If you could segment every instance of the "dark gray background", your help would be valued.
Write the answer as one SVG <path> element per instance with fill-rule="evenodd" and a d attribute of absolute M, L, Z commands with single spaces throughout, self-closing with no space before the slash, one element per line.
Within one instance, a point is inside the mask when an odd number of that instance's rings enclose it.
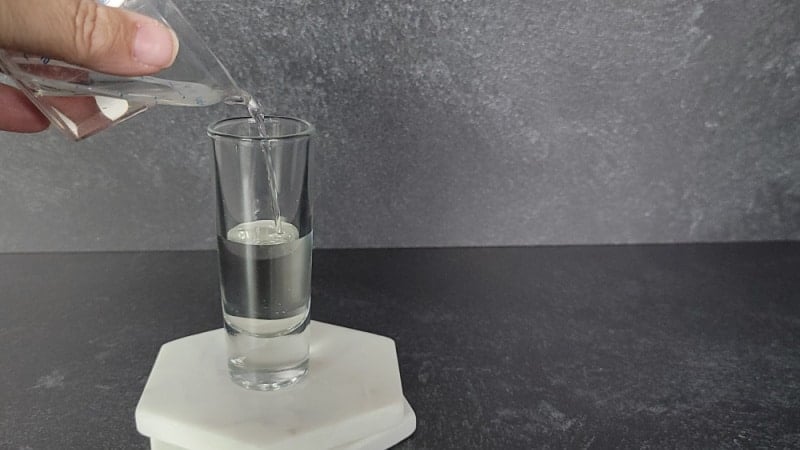
<path fill-rule="evenodd" d="M 175 0 L 240 82 L 268 102 L 270 111 L 301 116 L 318 126 L 316 237 L 319 247 L 501 245 L 799 239 L 800 227 L 800 1 L 494 1 L 245 1 Z M 223 107 L 196 110 L 162 107 L 79 144 L 69 143 L 53 131 L 37 136 L 0 135 L 0 251 L 35 251 L 212 248 L 214 240 L 212 165 L 204 125 L 231 112 Z"/>

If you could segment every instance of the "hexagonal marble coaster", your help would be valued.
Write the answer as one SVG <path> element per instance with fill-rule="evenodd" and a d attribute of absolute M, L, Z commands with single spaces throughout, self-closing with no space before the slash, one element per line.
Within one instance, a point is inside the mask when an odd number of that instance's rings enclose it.
<path fill-rule="evenodd" d="M 408 437 L 416 429 L 416 416 L 403 396 L 394 342 L 386 337 L 313 321 L 309 324 L 310 346 L 309 374 L 296 385 L 273 392 L 250 391 L 233 384 L 228 375 L 224 328 L 179 339 L 163 345 L 157 357 L 135 413 L 138 432 L 151 438 L 151 449 L 156 450 L 255 449 L 323 449 L 360 450 L 385 449 Z"/>

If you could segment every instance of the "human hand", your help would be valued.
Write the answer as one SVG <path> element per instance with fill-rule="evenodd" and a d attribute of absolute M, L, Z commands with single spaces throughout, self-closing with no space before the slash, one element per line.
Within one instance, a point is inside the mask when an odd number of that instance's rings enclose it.
<path fill-rule="evenodd" d="M 170 66 L 178 53 L 178 42 L 175 33 L 155 19 L 121 9 L 99 5 L 95 0 L 0 0 L 0 48 L 47 56 L 94 70 L 115 75 L 132 76 L 152 74 Z M 50 123 L 21 92 L 11 87 L 0 84 L 0 130 L 23 132 L 34 132 L 46 129 Z"/>

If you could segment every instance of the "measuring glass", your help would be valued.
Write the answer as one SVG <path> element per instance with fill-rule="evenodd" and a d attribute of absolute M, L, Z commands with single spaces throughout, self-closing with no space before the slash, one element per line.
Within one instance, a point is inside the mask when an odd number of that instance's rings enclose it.
<path fill-rule="evenodd" d="M 179 51 L 172 66 L 152 76 L 124 77 L 100 73 L 43 56 L 27 54 L 0 49 L 0 73 L 0 81 L 19 88 L 43 114 L 67 136 L 77 141 L 136 115 L 157 104 L 181 106 L 203 106 L 216 104 L 222 101 L 241 102 L 242 91 L 232 79 L 229 73 L 178 9 L 170 0 L 96 0 L 107 6 L 124 8 L 159 20 L 175 32 L 179 41 Z"/>
<path fill-rule="evenodd" d="M 220 291 L 227 340 L 229 373 L 234 382 L 248 389 L 273 390 L 295 383 L 307 373 L 309 348 L 306 328 L 310 319 L 310 290 L 313 231 L 311 198 L 309 194 L 310 141 L 314 128 L 307 122 L 295 118 L 266 116 L 265 121 L 266 136 L 261 135 L 254 118 L 231 118 L 212 124 L 208 130 L 214 148 L 217 202 L 217 232 L 220 278 Z"/>

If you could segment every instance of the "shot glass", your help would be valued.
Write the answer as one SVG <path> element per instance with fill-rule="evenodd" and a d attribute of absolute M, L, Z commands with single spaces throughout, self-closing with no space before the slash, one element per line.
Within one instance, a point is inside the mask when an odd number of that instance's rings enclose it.
<path fill-rule="evenodd" d="M 212 140 L 214 153 L 217 209 L 217 232 L 221 299 L 227 342 L 229 371 L 233 381 L 243 387 L 256 390 L 275 390 L 295 383 L 307 373 L 309 349 L 306 329 L 310 319 L 310 291 L 313 233 L 311 200 L 309 192 L 312 125 L 296 118 L 267 116 L 264 120 L 266 135 L 260 134 L 258 124 L 250 117 L 224 119 L 209 126 L 208 133 Z"/>

